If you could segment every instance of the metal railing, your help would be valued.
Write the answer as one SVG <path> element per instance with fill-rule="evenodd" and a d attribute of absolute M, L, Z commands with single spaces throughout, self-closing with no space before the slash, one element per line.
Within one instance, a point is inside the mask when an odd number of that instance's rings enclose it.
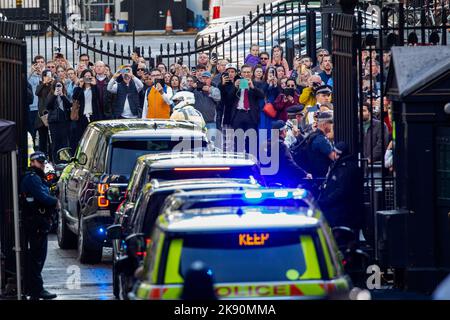
<path fill-rule="evenodd" d="M 250 12 L 248 16 L 243 18 L 241 24 L 237 22 L 225 25 L 221 31 L 211 33 L 204 37 L 199 37 L 194 41 L 180 41 L 165 45 L 161 44 L 156 48 L 141 46 L 137 43 L 142 56 L 149 62 L 163 62 L 167 65 L 174 63 L 181 58 L 188 67 L 196 65 L 198 55 L 203 52 L 208 53 L 216 52 L 219 58 L 226 58 L 240 65 L 244 62 L 245 56 L 249 53 L 251 45 L 255 43 L 260 45 L 261 51 L 270 51 L 273 46 L 278 44 L 284 48 L 291 47 L 289 61 L 291 65 L 294 53 L 301 53 L 315 56 L 316 47 L 320 44 L 320 20 L 318 14 L 318 8 L 310 8 L 298 2 L 286 1 L 275 6 L 272 4 L 268 6 L 258 7 L 255 13 Z M 29 59 L 38 54 L 43 55 L 47 60 L 55 54 L 55 48 L 64 47 L 63 52 L 68 60 L 75 65 L 81 53 L 87 53 L 93 60 L 102 59 L 114 69 L 118 66 L 131 61 L 132 46 L 113 43 L 103 37 L 90 35 L 84 32 L 75 30 L 68 31 L 60 24 L 59 20 L 49 19 L 46 23 L 46 33 L 31 33 L 27 40 L 30 50 Z M 31 19 L 28 23 L 34 23 Z"/>
<path fill-rule="evenodd" d="M 26 104 L 26 61 L 24 35 L 23 25 L 11 22 L 0 21 L 0 80 L 2 84 L 0 87 L 0 119 L 4 119 L 16 122 L 16 132 L 18 151 L 18 170 L 17 174 L 20 178 L 27 165 L 27 149 Z M 7 278 L 13 277 L 15 273 L 14 256 L 13 201 L 11 164 L 11 160 L 9 155 L 0 154 L 0 204 L 0 294 L 5 286 Z"/>

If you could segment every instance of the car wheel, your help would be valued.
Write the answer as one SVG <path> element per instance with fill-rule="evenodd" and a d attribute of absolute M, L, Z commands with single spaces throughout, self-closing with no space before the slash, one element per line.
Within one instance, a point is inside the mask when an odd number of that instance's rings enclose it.
<path fill-rule="evenodd" d="M 120 299 L 120 291 L 118 275 L 116 271 L 116 269 L 115 265 L 116 265 L 115 261 L 116 257 L 115 258 L 114 248 L 113 250 L 113 259 L 112 268 L 113 286 L 113 292 L 114 296 L 116 299 Z"/>
<path fill-rule="evenodd" d="M 121 275 L 118 275 L 120 291 L 120 299 L 123 300 L 129 300 L 128 298 L 129 288 L 128 290 L 129 277 L 123 274 L 119 274 Z"/>
<path fill-rule="evenodd" d="M 60 209 L 57 213 L 57 231 L 56 229 L 58 244 L 61 249 L 73 249 L 77 247 L 77 240 L 76 236 L 68 227 L 63 213 L 62 213 Z"/>
<path fill-rule="evenodd" d="M 82 218 L 79 219 L 78 238 L 78 259 L 80 263 L 87 264 L 96 264 L 101 262 L 102 256 L 102 246 L 93 247 L 93 245 L 89 246 L 87 239 L 87 231 L 85 227 L 85 224 Z"/>

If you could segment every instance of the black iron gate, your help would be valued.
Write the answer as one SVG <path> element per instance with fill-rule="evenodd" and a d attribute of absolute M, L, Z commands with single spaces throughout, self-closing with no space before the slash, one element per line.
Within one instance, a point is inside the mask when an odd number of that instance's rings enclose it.
<path fill-rule="evenodd" d="M 354 14 L 334 14 L 332 23 L 333 29 L 332 43 L 334 88 L 333 98 L 335 106 L 335 134 L 337 139 L 346 141 L 360 156 L 360 162 L 365 174 L 366 208 L 366 227 L 365 233 L 372 247 L 376 248 L 376 211 L 387 210 L 395 209 L 395 167 L 390 162 L 390 154 L 395 151 L 395 125 L 391 113 L 391 103 L 387 98 L 384 90 L 390 61 L 390 50 L 392 46 L 414 46 L 447 45 L 448 28 L 447 24 L 449 1 L 436 2 L 426 1 L 407 1 L 403 3 L 377 5 L 360 4 L 353 10 Z"/>
<path fill-rule="evenodd" d="M 18 176 L 20 177 L 27 165 L 27 136 L 26 119 L 28 107 L 26 104 L 26 45 L 24 39 L 24 25 L 15 23 L 0 21 L 0 84 L 0 119 L 4 119 L 14 121 L 16 125 L 18 141 Z M 0 243 L 1 247 L 0 254 L 0 292 L 3 292 L 7 279 L 12 279 L 15 275 L 14 241 L 13 216 L 13 202 L 12 185 L 11 162 L 9 155 L 0 155 Z"/>

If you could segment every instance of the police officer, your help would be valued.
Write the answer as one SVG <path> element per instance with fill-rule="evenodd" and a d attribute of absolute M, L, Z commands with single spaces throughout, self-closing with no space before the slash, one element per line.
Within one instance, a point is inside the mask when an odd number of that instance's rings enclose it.
<path fill-rule="evenodd" d="M 358 164 L 358 158 L 354 155 L 350 154 L 347 144 L 343 142 L 338 142 L 335 147 L 336 160 L 331 166 L 326 179 L 321 188 L 320 196 L 318 198 L 318 202 L 326 217 L 328 222 L 331 227 L 344 226 L 352 229 L 356 232 L 363 227 L 363 196 L 361 186 L 363 182 L 363 175 L 361 169 Z"/>
<path fill-rule="evenodd" d="M 287 108 L 288 120 L 286 121 L 286 125 L 288 129 L 287 134 L 285 140 L 286 146 L 290 147 L 295 144 L 302 140 L 305 134 L 303 127 L 303 120 L 304 116 L 302 112 L 304 106 L 300 105 L 295 105 Z"/>
<path fill-rule="evenodd" d="M 297 187 L 302 181 L 302 179 L 310 179 L 313 177 L 298 165 L 297 165 L 284 141 L 287 135 L 287 127 L 285 122 L 281 120 L 277 120 L 272 123 L 272 130 L 277 130 L 279 131 L 278 140 L 273 139 L 278 135 L 272 135 L 272 139 L 267 142 L 266 148 L 267 152 L 269 148 L 274 152 L 270 154 L 272 166 L 276 166 L 273 174 L 269 174 L 265 175 L 266 182 L 271 183 L 280 183 L 284 186 L 289 187 Z"/>
<path fill-rule="evenodd" d="M 333 114 L 330 112 L 321 112 L 317 117 L 317 129 L 311 135 L 307 151 L 308 153 L 308 163 L 311 174 L 316 178 L 324 178 L 327 174 L 329 168 L 335 159 L 335 153 L 334 148 L 327 136 L 332 134 L 333 130 Z"/>
<path fill-rule="evenodd" d="M 23 206 L 23 213 L 28 257 L 26 282 L 28 294 L 32 300 L 45 299 L 55 299 L 57 294 L 53 294 L 44 289 L 43 285 L 43 281 L 41 273 L 44 265 L 47 253 L 47 236 L 51 226 L 51 216 L 53 211 L 59 204 L 58 199 L 50 194 L 49 186 L 47 186 L 44 172 L 46 157 L 44 153 L 39 151 L 34 153 L 30 156 L 30 167 L 23 178 L 21 184 L 21 198 Z"/>

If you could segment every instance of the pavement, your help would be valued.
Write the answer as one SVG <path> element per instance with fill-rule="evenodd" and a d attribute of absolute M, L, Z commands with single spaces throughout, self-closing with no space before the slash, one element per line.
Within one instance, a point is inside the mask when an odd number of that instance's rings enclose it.
<path fill-rule="evenodd" d="M 102 263 L 97 265 L 86 265 L 80 264 L 77 260 L 77 250 L 63 250 L 59 248 L 57 241 L 56 235 L 52 234 L 49 236 L 48 253 L 43 272 L 44 287 L 51 292 L 58 295 L 57 300 L 110 300 L 114 299 L 112 291 L 112 273 L 111 269 L 112 253 L 112 249 L 104 247 Z"/>

